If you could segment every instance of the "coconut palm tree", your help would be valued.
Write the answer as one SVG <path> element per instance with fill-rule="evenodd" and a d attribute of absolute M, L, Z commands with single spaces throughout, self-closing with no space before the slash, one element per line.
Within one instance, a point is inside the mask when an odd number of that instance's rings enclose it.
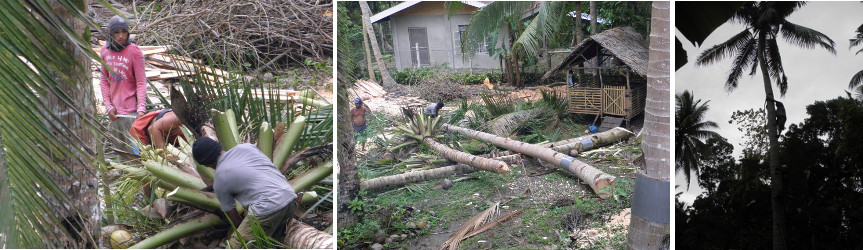
<path fill-rule="evenodd" d="M 856 30 L 857 36 L 851 39 L 850 40 L 850 44 L 849 49 L 850 49 L 863 43 L 863 23 Z M 849 88 L 855 88 L 856 86 L 860 86 L 863 81 L 863 69 L 853 76 L 849 84 Z M 863 52 L 863 48 L 862 48 L 856 52 L 855 55 Z"/>
<path fill-rule="evenodd" d="M 515 43 L 518 35 L 522 33 L 526 29 L 521 21 L 521 16 L 523 12 L 532 6 L 533 2 L 523 2 L 493 2 L 475 12 L 471 17 L 470 23 L 463 34 L 461 41 L 462 54 L 465 60 L 469 59 L 479 50 L 480 46 L 485 46 L 485 39 L 492 34 L 497 34 L 504 37 L 498 41 L 503 41 L 503 48 L 499 48 L 502 52 L 500 56 L 503 62 L 507 82 L 517 85 L 520 83 L 520 73 L 518 63 L 519 46 Z M 540 44 L 542 40 L 537 40 L 535 44 Z"/>
<path fill-rule="evenodd" d="M 371 13 L 367 2 L 362 0 L 359 4 L 362 12 L 363 26 L 364 32 L 370 40 L 373 53 L 375 57 L 375 61 L 377 62 L 377 66 L 382 76 L 383 87 L 392 87 L 395 83 L 394 79 L 391 77 L 386 69 L 376 36 L 374 30 L 370 21 Z"/>
<path fill-rule="evenodd" d="M 658 249 L 663 246 L 668 247 L 670 224 L 669 219 L 653 218 L 646 216 L 644 210 L 661 211 L 667 214 L 671 214 L 669 203 L 670 197 L 668 190 L 670 190 L 670 118 L 669 105 L 670 79 L 669 75 L 670 67 L 670 41 L 669 37 L 670 17 L 670 3 L 666 1 L 654 1 L 652 6 L 649 54 L 647 102 L 645 106 L 644 137 L 642 144 L 645 160 L 644 170 L 637 172 L 636 182 L 650 181 L 658 183 L 668 189 L 648 190 L 636 188 L 633 194 L 633 203 L 636 204 L 639 199 L 643 201 L 647 197 L 664 197 L 664 204 L 660 202 L 651 207 L 633 207 L 626 244 L 628 249 Z M 652 194 L 647 192 L 659 192 Z"/>
<path fill-rule="evenodd" d="M 702 100 L 694 100 L 692 93 L 687 90 L 680 94 L 675 96 L 676 102 L 675 131 L 675 162 L 677 171 L 683 171 L 686 178 L 688 190 L 691 172 L 700 173 L 699 167 L 700 159 L 710 154 L 710 148 L 704 143 L 707 139 L 719 137 L 718 133 L 708 130 L 719 128 L 715 122 L 703 120 L 708 108 L 709 101 L 701 103 Z"/>
<path fill-rule="evenodd" d="M 813 29 L 789 22 L 785 19 L 806 3 L 803 2 L 752 2 L 744 4 L 729 20 L 747 25 L 745 29 L 728 40 L 705 51 L 696 58 L 696 65 L 702 66 L 717 62 L 727 57 L 734 57 L 734 61 L 725 85 L 727 91 L 733 91 L 738 86 L 738 82 L 744 71 L 748 70 L 750 75 L 754 75 L 757 67 L 761 69 L 766 98 L 770 105 L 766 105 L 767 109 L 767 125 L 770 136 L 769 163 L 771 175 L 773 222 L 773 243 L 774 249 L 785 249 L 784 233 L 784 202 L 781 196 L 783 186 L 780 174 L 777 170 L 779 166 L 777 126 L 776 121 L 776 111 L 772 101 L 775 100 L 771 83 L 775 82 L 783 97 L 786 92 L 788 84 L 782 63 L 777 41 L 780 36 L 792 44 L 806 48 L 810 48 L 819 46 L 835 54 L 834 43 L 829 37 Z"/>
<path fill-rule="evenodd" d="M 0 27 L 0 57 L 4 62 L 0 67 L 0 80 L 4 83 L 0 91 L 0 136 L 3 140 L 0 180 L 0 226 L 0 247 L 55 248 L 98 248 L 101 215 L 97 196 L 98 180 L 97 152 L 101 151 L 99 125 L 94 116 L 95 106 L 90 78 L 90 59 L 100 59 L 89 47 L 89 25 L 93 24 L 86 17 L 87 0 L 25 0 L 21 1 L 3 1 L 0 6 L 4 11 Z"/>

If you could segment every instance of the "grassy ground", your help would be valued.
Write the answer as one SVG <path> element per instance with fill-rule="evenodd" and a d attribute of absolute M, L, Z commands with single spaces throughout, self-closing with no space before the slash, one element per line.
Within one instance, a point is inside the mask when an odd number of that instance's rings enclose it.
<path fill-rule="evenodd" d="M 450 176 L 450 181 L 464 176 L 471 179 L 455 182 L 451 189 L 433 189 L 442 179 L 423 182 L 393 189 L 361 193 L 348 207 L 363 218 L 359 223 L 349 227 L 339 227 L 339 247 L 364 248 L 373 244 L 376 231 L 384 231 L 383 238 L 390 238 L 383 247 L 393 249 L 436 249 L 469 219 L 499 201 L 502 215 L 521 209 L 525 210 L 520 215 L 488 231 L 462 241 L 461 248 L 525 249 L 550 248 L 624 249 L 627 225 L 619 226 L 607 225 L 611 217 L 621 213 L 629 207 L 634 182 L 633 163 L 641 153 L 639 146 L 629 142 L 619 144 L 583 154 L 577 158 L 617 177 L 612 198 L 600 200 L 590 188 L 573 175 L 548 164 L 532 159 L 524 159 L 515 164 L 510 164 L 511 173 L 504 175 L 486 172 L 476 172 L 461 176 Z M 395 161 L 379 162 L 384 145 L 380 139 L 369 139 L 367 150 L 358 155 L 359 174 L 362 180 L 400 173 L 405 169 Z M 570 119 L 563 119 L 556 129 L 538 129 L 515 138 L 535 143 L 565 139 L 582 135 L 586 125 L 577 124 Z M 372 134 L 381 134 L 402 118 L 388 117 L 382 113 L 375 114 L 382 119 L 371 119 L 370 127 Z M 495 148 L 481 142 L 455 137 L 451 143 L 480 152 Z M 421 145 L 416 151 L 425 154 L 435 155 Z"/>

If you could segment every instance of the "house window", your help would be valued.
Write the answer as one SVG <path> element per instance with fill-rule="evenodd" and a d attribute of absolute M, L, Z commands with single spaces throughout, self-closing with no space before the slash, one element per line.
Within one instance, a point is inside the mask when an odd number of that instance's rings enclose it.
<path fill-rule="evenodd" d="M 462 54 L 461 45 L 461 41 L 464 35 L 464 33 L 468 25 L 458 25 L 458 31 L 456 32 L 455 33 L 453 37 L 454 41 L 454 48 L 458 54 Z M 487 51 L 485 42 L 485 38 L 484 37 L 483 41 L 478 43 L 478 47 L 476 53 L 486 53 Z"/>

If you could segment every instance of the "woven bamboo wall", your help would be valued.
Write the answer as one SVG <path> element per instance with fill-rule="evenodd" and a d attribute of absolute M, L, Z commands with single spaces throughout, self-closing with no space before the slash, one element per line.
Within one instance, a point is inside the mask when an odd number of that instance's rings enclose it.
<path fill-rule="evenodd" d="M 628 113 L 626 117 L 630 119 L 644 112 L 645 107 L 646 103 L 646 84 L 637 84 L 632 87 L 632 89 L 628 90 L 630 92 L 627 103 L 631 105 Z"/>
<path fill-rule="evenodd" d="M 596 88 L 587 88 L 577 87 L 575 88 L 570 88 L 569 93 L 570 98 L 569 101 L 568 109 L 570 113 L 583 114 L 599 114 L 602 109 L 602 89 Z"/>
<path fill-rule="evenodd" d="M 602 90 L 603 96 L 602 95 L 603 103 L 603 113 L 606 114 L 622 116 L 627 116 L 627 109 L 628 105 L 626 95 L 627 91 L 626 86 L 610 86 L 606 85 Z"/>
<path fill-rule="evenodd" d="M 628 89 L 624 86 L 606 86 L 602 89 L 598 88 L 588 88 L 578 87 L 569 89 L 569 103 L 568 112 L 578 114 L 599 114 L 599 113 L 626 117 L 627 120 L 638 115 L 643 113 L 646 100 L 646 85 L 642 84 L 635 84 L 632 89 Z"/>

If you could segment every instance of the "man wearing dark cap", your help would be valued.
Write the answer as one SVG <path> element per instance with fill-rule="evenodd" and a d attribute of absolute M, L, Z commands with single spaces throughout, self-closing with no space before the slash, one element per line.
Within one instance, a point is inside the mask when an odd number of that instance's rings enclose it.
<path fill-rule="evenodd" d="M 127 132 L 131 127 L 135 117 L 142 116 L 146 113 L 146 79 L 144 65 L 144 57 L 142 52 L 135 44 L 130 42 L 128 22 L 119 16 L 114 16 L 109 20 L 107 41 L 105 46 L 100 50 L 100 55 L 105 64 L 101 69 L 100 87 L 105 109 L 111 121 L 111 133 L 120 140 L 115 147 L 123 151 L 131 152 L 131 141 Z"/>
<path fill-rule="evenodd" d="M 270 236 L 278 239 L 284 236 L 286 225 L 293 216 L 297 205 L 295 201 L 298 196 L 289 183 L 268 157 L 251 144 L 240 144 L 225 152 L 219 143 L 207 137 L 200 137 L 193 144 L 193 156 L 199 164 L 216 169 L 215 178 L 213 186 L 215 193 L 220 202 L 221 209 L 226 212 L 231 221 L 232 225 L 236 226 L 236 233 L 232 234 L 228 248 L 243 248 L 242 242 L 254 239 L 250 224 L 255 218 L 264 231 Z M 236 210 L 235 199 L 245 208 L 249 215 L 242 219 L 240 215 Z"/>
<path fill-rule="evenodd" d="M 357 139 L 362 145 L 362 150 L 364 150 L 364 146 L 368 135 L 365 133 L 366 127 L 367 129 L 366 115 L 372 112 L 368 106 L 364 104 L 360 98 L 356 98 L 354 101 L 355 107 L 351 109 L 350 114 L 351 112 L 352 123 L 354 131 L 354 134 Z"/>
<path fill-rule="evenodd" d="M 435 103 L 431 104 L 424 109 L 424 114 L 429 116 L 432 117 L 436 117 L 439 113 L 440 110 L 444 107 L 444 103 L 441 101 L 437 102 L 439 103 Z"/>

